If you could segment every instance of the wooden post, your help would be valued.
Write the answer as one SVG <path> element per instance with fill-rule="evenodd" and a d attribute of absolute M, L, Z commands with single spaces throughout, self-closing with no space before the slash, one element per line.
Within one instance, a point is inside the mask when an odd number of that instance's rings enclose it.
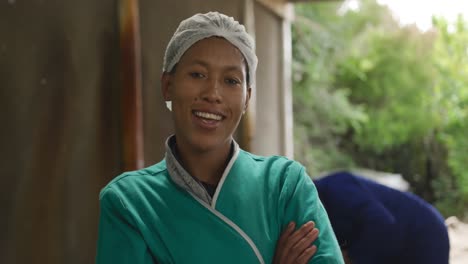
<path fill-rule="evenodd" d="M 121 58 L 120 63 L 122 94 L 121 106 L 123 117 L 122 130 L 123 128 L 123 154 L 124 170 L 128 171 L 142 168 L 144 164 L 143 137 L 143 117 L 141 77 L 141 51 L 139 23 L 138 0 L 121 0 L 119 4 L 120 38 L 120 54 Z"/>
<path fill-rule="evenodd" d="M 240 128 L 240 145 L 244 150 L 249 151 L 253 151 L 252 141 L 255 135 L 256 111 L 256 95 L 257 87 L 252 87 L 251 96 L 248 109 L 247 110 L 241 121 Z M 255 32 L 254 9 L 254 0 L 244 0 L 242 21 L 248 33 L 255 39 Z M 254 78 L 252 75 L 250 78 Z"/>

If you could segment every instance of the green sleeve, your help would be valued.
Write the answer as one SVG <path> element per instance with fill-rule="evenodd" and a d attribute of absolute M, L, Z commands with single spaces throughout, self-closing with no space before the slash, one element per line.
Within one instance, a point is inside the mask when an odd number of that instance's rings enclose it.
<path fill-rule="evenodd" d="M 317 247 L 317 251 L 309 263 L 318 264 L 343 264 L 344 262 L 339 246 L 327 214 L 318 196 L 317 190 L 311 179 L 305 171 L 304 167 L 296 163 L 289 167 L 280 194 L 280 208 L 284 208 L 282 226 L 285 227 L 290 221 L 294 221 L 298 228 L 308 221 L 314 221 L 319 232 L 319 236 L 314 243 Z"/>
<path fill-rule="evenodd" d="M 96 260 L 96 264 L 151 264 L 155 263 L 150 254 L 144 240 L 140 234 L 136 229 L 132 219 L 125 205 L 118 195 L 108 186 L 101 194 L 100 199 L 100 213 Z"/>

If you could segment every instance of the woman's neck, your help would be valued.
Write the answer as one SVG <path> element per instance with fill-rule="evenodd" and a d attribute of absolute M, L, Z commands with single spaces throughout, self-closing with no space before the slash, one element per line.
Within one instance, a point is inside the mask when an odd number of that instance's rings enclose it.
<path fill-rule="evenodd" d="M 231 156 L 232 141 L 227 145 L 213 150 L 205 151 L 199 151 L 181 146 L 178 146 L 176 141 L 176 151 L 182 165 L 187 172 L 192 176 L 203 182 L 214 185 L 217 185 L 222 176 L 223 173 Z"/>

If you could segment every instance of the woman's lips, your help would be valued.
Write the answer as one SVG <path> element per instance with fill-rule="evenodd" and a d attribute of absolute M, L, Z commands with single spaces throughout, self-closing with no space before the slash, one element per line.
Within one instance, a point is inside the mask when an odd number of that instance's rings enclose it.
<path fill-rule="evenodd" d="M 224 118 L 225 117 L 221 115 L 216 113 L 204 111 L 193 111 L 192 114 L 194 120 L 197 125 L 202 128 L 210 130 L 216 129 L 221 123 Z"/>
<path fill-rule="evenodd" d="M 198 111 L 193 111 L 193 114 L 198 117 L 208 120 L 214 120 L 219 121 L 223 119 L 223 116 L 219 114 L 210 112 Z"/>

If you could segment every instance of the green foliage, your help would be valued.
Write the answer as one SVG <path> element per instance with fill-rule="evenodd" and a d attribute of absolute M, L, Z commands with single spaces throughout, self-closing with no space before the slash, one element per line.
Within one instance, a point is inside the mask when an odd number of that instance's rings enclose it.
<path fill-rule="evenodd" d="M 354 139 L 358 145 L 380 152 L 384 151 L 393 146 L 401 144 L 413 138 L 419 138 L 428 133 L 433 126 L 426 121 L 432 119 L 430 109 L 432 94 L 432 79 L 433 73 L 431 65 L 427 63 L 427 58 L 430 57 L 431 47 L 426 44 L 426 39 L 424 35 L 414 34 L 412 29 L 402 29 L 390 31 L 379 28 L 370 28 L 360 40 L 352 45 L 350 54 L 338 65 L 336 73 L 337 86 L 352 88 L 351 101 L 365 105 L 368 109 L 369 120 L 360 131 L 356 131 Z"/>
<path fill-rule="evenodd" d="M 293 90 L 295 121 L 295 156 L 306 165 L 313 175 L 336 168 L 363 167 L 400 173 L 410 182 L 415 192 L 436 205 L 445 215 L 462 215 L 462 211 L 468 208 L 468 118 L 468 24 L 461 16 L 453 27 L 442 19 L 434 19 L 435 30 L 421 33 L 416 27 L 401 27 L 393 18 L 389 10 L 372 0 L 362 1 L 359 10 L 339 14 L 340 3 L 334 2 L 296 5 L 296 20 L 293 25 Z"/>
<path fill-rule="evenodd" d="M 294 93 L 295 143 L 296 157 L 306 165 L 311 175 L 315 175 L 330 168 L 343 167 L 353 167 L 352 159 L 341 151 L 339 147 L 341 136 L 347 132 L 349 127 L 359 130 L 361 123 L 368 119 L 362 108 L 349 102 L 350 89 L 336 89 L 332 84 L 334 80 L 333 70 L 335 69 L 337 58 L 344 46 L 343 40 L 336 37 L 334 25 L 340 20 L 334 15 L 338 5 L 335 3 L 330 5 L 318 4 L 318 9 L 311 8 L 307 5 L 299 5 L 297 11 L 297 19 L 293 29 Z M 327 22 L 318 25 L 318 21 Z"/>
<path fill-rule="evenodd" d="M 434 56 L 434 65 L 438 72 L 434 92 L 435 101 L 434 106 L 437 112 L 439 133 L 439 138 L 447 148 L 448 154 L 447 162 L 456 179 L 456 185 L 460 193 L 459 197 L 453 202 L 456 206 L 468 204 L 468 159 L 467 155 L 468 151 L 468 22 L 460 16 L 454 25 L 449 25 L 444 19 L 438 18 L 434 18 L 433 22 L 438 31 L 439 35 L 435 43 Z"/>

